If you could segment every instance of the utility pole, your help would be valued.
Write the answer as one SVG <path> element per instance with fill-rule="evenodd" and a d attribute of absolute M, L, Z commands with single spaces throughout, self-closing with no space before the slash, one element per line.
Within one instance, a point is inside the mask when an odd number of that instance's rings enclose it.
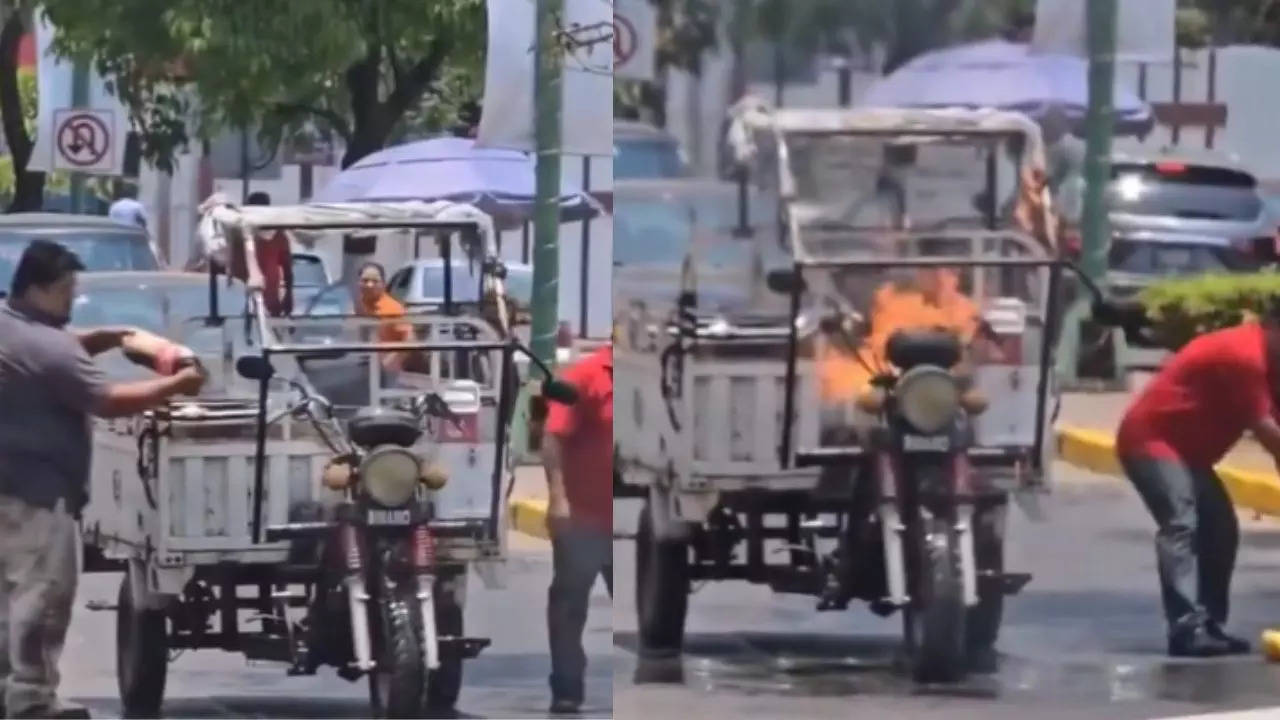
<path fill-rule="evenodd" d="M 1114 115 L 1114 85 L 1117 24 L 1118 20 L 1116 0 L 1087 0 L 1085 8 L 1089 59 L 1088 82 L 1089 103 L 1086 121 L 1085 187 L 1081 228 L 1083 247 L 1081 269 L 1087 277 L 1097 283 L 1104 279 L 1107 269 L 1110 234 L 1105 195 L 1106 186 L 1109 181 Z M 1089 316 L 1090 300 L 1085 293 L 1076 293 L 1079 298 L 1064 318 L 1062 341 L 1059 345 L 1058 376 L 1065 381 L 1076 380 L 1080 348 L 1080 325 Z"/>
<path fill-rule="evenodd" d="M 89 65 L 87 60 L 76 60 L 73 66 L 72 91 L 71 105 L 76 108 L 86 108 L 89 104 Z M 71 210 L 73 214 L 84 213 L 87 209 L 86 185 L 87 179 L 85 174 L 77 172 L 71 175 L 70 182 Z"/>
<path fill-rule="evenodd" d="M 555 361 L 559 292 L 559 245 L 561 162 L 561 136 L 563 56 L 559 41 L 560 33 L 559 22 L 563 15 L 564 0 L 537 0 L 536 73 L 535 77 L 536 193 L 534 233 L 531 350 L 543 362 L 552 367 Z"/>
<path fill-rule="evenodd" d="M 1087 6 L 1087 26 L 1089 54 L 1089 104 L 1086 123 L 1085 191 L 1082 222 L 1083 248 L 1082 268 L 1087 276 L 1094 281 L 1101 280 L 1106 272 L 1109 243 L 1109 225 L 1104 193 L 1110 174 L 1114 111 L 1113 97 L 1115 69 L 1117 9 L 1116 0 L 1089 0 Z"/>

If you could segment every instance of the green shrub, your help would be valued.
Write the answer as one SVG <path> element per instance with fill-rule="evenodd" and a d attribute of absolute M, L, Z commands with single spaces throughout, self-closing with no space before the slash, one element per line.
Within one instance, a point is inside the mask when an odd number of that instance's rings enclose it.
<path fill-rule="evenodd" d="M 1184 345 L 1199 334 L 1237 325 L 1247 319 L 1264 313 L 1280 300 L 1280 272 L 1266 271 L 1252 274 L 1210 274 L 1164 280 L 1144 289 L 1137 297 L 1155 323 L 1156 334 L 1164 346 L 1176 349 Z"/>

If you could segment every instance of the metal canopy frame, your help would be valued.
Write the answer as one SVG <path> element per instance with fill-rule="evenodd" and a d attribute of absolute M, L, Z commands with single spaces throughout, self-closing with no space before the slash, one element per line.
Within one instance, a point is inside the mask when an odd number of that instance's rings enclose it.
<path fill-rule="evenodd" d="M 443 201 L 427 203 L 413 201 L 400 203 L 351 203 L 298 206 L 215 206 L 208 211 L 214 220 L 249 237 L 258 230 L 311 231 L 344 230 L 408 230 L 479 231 L 476 251 L 499 265 L 493 219 L 473 206 Z M 502 351 L 499 381 L 492 498 L 486 539 L 498 540 L 503 463 L 507 440 L 507 417 L 513 406 L 507 381 L 514 369 L 514 354 L 518 347 L 505 314 L 505 287 L 501 277 L 489 276 L 500 309 L 502 342 L 457 341 L 445 342 L 355 343 L 320 345 L 275 341 L 260 288 L 249 288 L 249 313 L 257 330 L 262 359 L 269 364 L 272 355 L 300 355 L 319 351 L 384 353 L 400 351 Z M 262 543 L 262 519 L 267 429 L 267 403 L 270 378 L 264 374 L 258 384 L 258 403 L 256 429 L 252 542 Z M 445 243 L 443 252 L 446 265 L 446 314 L 451 302 L 451 243 Z M 216 266 L 210 261 L 211 321 L 216 317 Z M 246 253 L 246 262 L 257 262 Z"/>
<path fill-rule="evenodd" d="M 930 256 L 928 257 L 795 259 L 793 270 L 801 279 L 806 269 L 921 267 L 1012 268 L 1044 269 L 1048 271 L 1045 306 L 1045 324 L 1039 360 L 1040 370 L 1036 393 L 1036 427 L 1031 464 L 1034 472 L 1043 472 L 1044 431 L 1046 426 L 1050 370 L 1059 327 L 1051 320 L 1057 315 L 1062 274 L 1065 270 L 1081 276 L 1080 268 L 1068 261 L 1049 257 L 1027 258 L 956 256 Z M 795 420 L 799 337 L 798 319 L 804 283 L 794 282 L 790 290 L 790 309 L 787 358 L 784 385 L 783 421 L 778 449 L 779 466 L 784 470 L 791 469 L 793 457 L 792 439 Z M 862 447 L 844 447 L 840 448 L 819 448 L 801 453 L 796 449 L 794 460 L 797 467 L 856 461 L 864 457 Z M 903 233 L 904 237 L 931 239 L 941 237 L 939 233 Z M 990 454 L 990 449 L 977 448 L 977 455 Z M 995 237 L 1008 237 L 1010 233 L 988 233 Z M 954 233 L 953 236 L 974 237 L 973 234 Z"/>

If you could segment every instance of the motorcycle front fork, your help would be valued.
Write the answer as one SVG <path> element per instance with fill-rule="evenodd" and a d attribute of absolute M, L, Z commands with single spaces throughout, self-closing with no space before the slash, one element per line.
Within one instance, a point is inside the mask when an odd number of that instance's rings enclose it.
<path fill-rule="evenodd" d="M 904 536 L 907 529 L 901 516 L 894 465 L 889 455 L 882 453 L 877 460 L 881 487 L 881 500 L 878 511 L 883 541 L 888 595 L 885 601 L 898 608 L 906 607 L 911 601 L 908 588 L 905 558 Z M 973 502 L 958 502 L 955 507 L 955 522 L 952 528 L 956 532 L 958 560 L 961 577 L 962 597 L 967 608 L 977 605 L 977 580 L 972 519 Z M 967 495 L 971 493 L 970 470 L 967 457 L 962 453 L 956 455 L 954 469 L 958 494 Z"/>
<path fill-rule="evenodd" d="M 357 529 L 349 524 L 341 528 L 342 549 L 348 572 L 345 582 L 347 589 L 355 664 L 360 671 L 369 672 L 376 666 L 373 656 L 368 607 L 369 596 L 365 582 L 363 554 Z M 435 543 L 427 526 L 421 525 L 414 529 L 412 540 L 413 563 L 416 573 L 416 597 L 421 615 L 423 634 L 423 654 L 428 669 L 439 669 L 439 643 L 436 623 L 434 591 Z"/>

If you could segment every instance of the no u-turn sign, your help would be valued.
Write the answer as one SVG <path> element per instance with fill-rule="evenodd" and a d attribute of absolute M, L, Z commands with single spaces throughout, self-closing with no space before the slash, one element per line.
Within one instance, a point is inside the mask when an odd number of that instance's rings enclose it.
<path fill-rule="evenodd" d="M 615 0 L 613 28 L 614 38 L 614 76 L 620 78 L 649 81 L 654 79 L 656 32 L 656 11 L 648 0 Z"/>

